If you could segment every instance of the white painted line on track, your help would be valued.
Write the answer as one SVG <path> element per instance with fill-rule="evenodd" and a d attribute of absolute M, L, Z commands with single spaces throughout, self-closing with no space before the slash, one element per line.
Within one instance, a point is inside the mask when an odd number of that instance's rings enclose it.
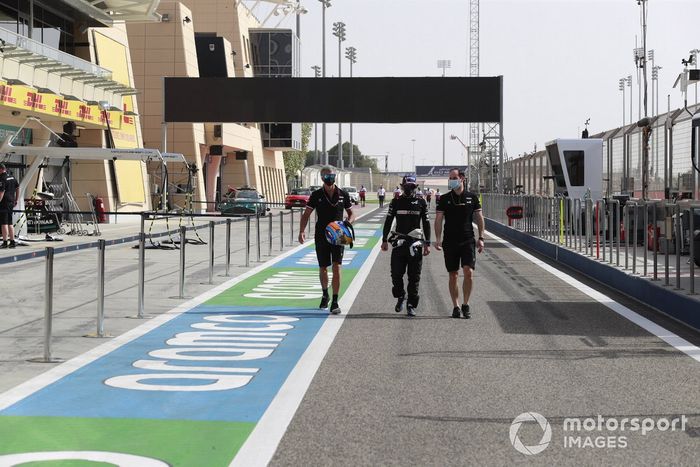
<path fill-rule="evenodd" d="M 555 276 L 611 310 L 664 341 L 679 351 L 684 353 L 698 362 L 700 362 L 700 349 L 686 340 L 619 303 L 602 293 L 586 285 L 560 270 L 540 260 L 534 256 L 515 246 L 509 242 L 489 232 L 486 232 L 488 236 L 493 238 L 500 243 L 505 245 L 534 264 Z"/>
<path fill-rule="evenodd" d="M 117 337 L 67 361 L 5 392 L 0 395 L 0 411 L 5 409 L 36 392 L 117 349 L 155 329 L 194 307 L 203 303 L 226 290 L 265 269 L 293 255 L 302 249 L 312 244 L 314 240 L 310 240 L 303 244 L 299 245 L 292 249 L 255 267 L 248 271 L 217 286 L 202 294 L 179 305 L 164 313 L 153 318 Z M 361 219 L 372 211 L 357 217 Z"/>
<path fill-rule="evenodd" d="M 381 248 L 381 242 L 378 242 L 339 301 L 342 313 L 336 316 L 329 316 L 296 365 L 279 391 L 230 465 L 243 467 L 256 466 L 266 466 L 271 460 L 279 444 L 310 385 L 311 382 L 343 323 L 348 310 L 350 309 L 368 276 Z"/>

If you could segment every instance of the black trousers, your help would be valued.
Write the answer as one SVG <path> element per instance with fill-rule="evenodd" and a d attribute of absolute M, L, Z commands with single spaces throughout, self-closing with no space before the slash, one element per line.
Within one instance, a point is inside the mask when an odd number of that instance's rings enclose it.
<path fill-rule="evenodd" d="M 419 298 L 419 285 L 423 258 L 422 253 L 422 249 L 417 252 L 415 256 L 411 256 L 409 248 L 405 246 L 393 248 L 392 252 L 391 261 L 392 293 L 395 298 L 407 296 L 404 287 L 404 281 L 403 277 L 408 271 L 407 303 L 415 308 L 418 304 Z"/>

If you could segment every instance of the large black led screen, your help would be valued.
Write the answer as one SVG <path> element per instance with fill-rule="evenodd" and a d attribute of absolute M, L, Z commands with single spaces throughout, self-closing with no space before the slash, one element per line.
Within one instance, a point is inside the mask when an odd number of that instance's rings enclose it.
<path fill-rule="evenodd" d="M 170 122 L 297 122 L 358 123 L 500 122 L 502 109 L 502 77 L 418 77 L 414 78 L 165 78 L 165 121 Z"/>

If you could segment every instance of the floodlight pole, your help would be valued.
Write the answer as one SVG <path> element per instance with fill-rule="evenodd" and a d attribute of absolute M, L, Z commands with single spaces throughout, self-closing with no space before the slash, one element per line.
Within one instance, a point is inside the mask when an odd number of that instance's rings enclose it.
<path fill-rule="evenodd" d="M 315 146 L 314 153 L 314 163 L 319 164 L 322 162 L 322 157 L 320 157 L 318 150 L 318 127 L 317 122 L 314 122 L 314 142 Z M 321 67 L 317 65 L 311 67 L 314 71 L 314 77 L 317 78 L 321 76 Z"/>
<path fill-rule="evenodd" d="M 350 77 L 353 78 L 353 64 L 356 63 L 356 49 L 353 47 L 347 47 L 346 50 L 346 57 L 350 62 Z M 353 131 L 353 124 L 354 123 L 350 122 L 350 155 L 349 153 L 350 160 L 349 160 L 351 168 L 354 168 L 354 154 Z"/>
<path fill-rule="evenodd" d="M 644 115 L 644 125 L 639 124 L 642 128 L 643 145 L 642 150 L 642 196 L 643 200 L 649 200 L 649 142 L 652 130 L 650 122 L 648 119 L 648 85 L 647 62 L 647 19 L 646 4 L 647 0 L 638 0 L 642 10 L 642 53 L 640 59 L 640 65 L 643 70 L 644 93 L 643 97 Z"/>
<path fill-rule="evenodd" d="M 333 24 L 334 28 L 333 34 L 338 38 L 338 60 L 339 72 L 338 77 L 342 78 L 342 43 L 346 38 L 345 23 L 341 21 Z M 338 165 L 340 169 L 344 169 L 344 164 L 342 146 L 342 122 L 338 122 L 338 144 L 337 148 L 338 160 Z"/>
<path fill-rule="evenodd" d="M 438 60 L 438 68 L 442 68 L 442 77 L 445 78 L 445 72 L 446 68 L 451 68 L 451 60 Z M 445 138 L 445 124 L 443 121 L 442 128 L 443 126 L 442 137 L 442 163 L 443 167 L 446 164 L 445 159 L 445 149 L 446 145 Z"/>
<path fill-rule="evenodd" d="M 322 4 L 322 75 L 325 79 L 326 75 L 326 46 L 325 33 L 326 17 L 325 13 L 327 8 L 330 7 L 330 0 L 319 0 Z M 328 165 L 328 155 L 326 147 L 326 124 L 324 121 L 322 124 L 322 140 L 323 162 L 324 165 Z"/>

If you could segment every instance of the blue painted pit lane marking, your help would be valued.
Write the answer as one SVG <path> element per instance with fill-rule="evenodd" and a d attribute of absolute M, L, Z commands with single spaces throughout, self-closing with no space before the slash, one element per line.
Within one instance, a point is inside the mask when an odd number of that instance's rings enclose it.
<path fill-rule="evenodd" d="M 267 307 L 245 307 L 200 305 L 145 335 L 65 377 L 6 409 L 0 415 L 37 416 L 63 416 L 97 418 L 136 418 L 257 422 L 328 316 L 327 312 L 314 309 Z M 207 366 L 260 369 L 248 383 L 240 388 L 221 391 L 184 392 L 132 390 L 107 386 L 104 381 L 114 376 L 153 373 L 163 373 L 132 367 L 133 362 L 140 360 L 159 360 L 148 355 L 155 350 L 177 347 L 167 345 L 166 341 L 179 333 L 198 331 L 190 325 L 207 321 L 203 317 L 232 314 L 294 317 L 300 320 L 288 323 L 295 328 L 288 330 L 269 357 L 255 360 L 223 361 L 168 361 L 169 365 Z M 174 377 L 172 380 L 160 380 L 159 384 L 194 384 Z M 238 323 L 237 327 L 256 326 Z M 210 352 L 203 352 L 196 355 L 205 356 Z"/>
<path fill-rule="evenodd" d="M 305 268 L 318 269 L 318 263 L 313 245 L 311 248 L 306 248 L 284 260 L 279 263 L 276 267 L 285 268 Z M 361 249 L 352 249 L 346 248 L 344 253 L 343 262 L 343 268 L 348 269 L 359 269 L 364 262 L 369 257 L 370 251 Z"/>

